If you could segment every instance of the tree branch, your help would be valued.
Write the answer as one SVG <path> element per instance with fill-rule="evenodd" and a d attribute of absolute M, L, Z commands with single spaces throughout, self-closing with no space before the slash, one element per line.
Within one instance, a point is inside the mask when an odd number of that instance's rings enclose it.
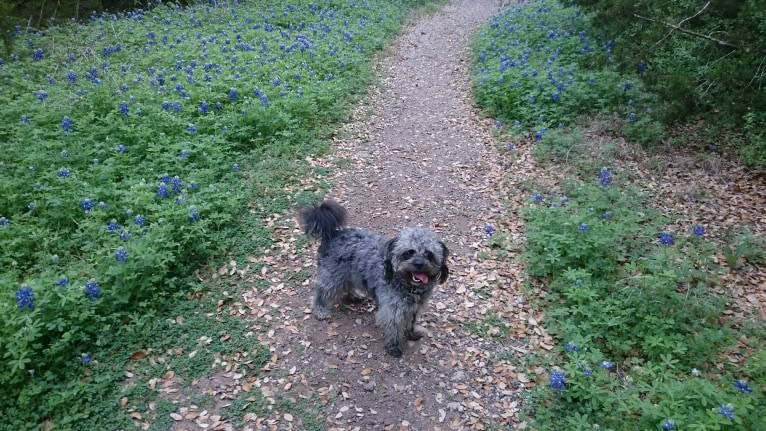
<path fill-rule="evenodd" d="M 673 28 L 663 37 L 654 44 L 650 49 L 654 49 L 657 46 L 672 34 L 676 29 L 680 29 L 682 24 L 690 20 L 699 15 L 710 5 L 711 1 L 708 1 L 702 8 L 693 15 L 683 19 L 673 26 L 669 25 Z M 637 15 L 636 16 L 641 17 Z M 668 25 L 668 24 L 662 23 Z"/>

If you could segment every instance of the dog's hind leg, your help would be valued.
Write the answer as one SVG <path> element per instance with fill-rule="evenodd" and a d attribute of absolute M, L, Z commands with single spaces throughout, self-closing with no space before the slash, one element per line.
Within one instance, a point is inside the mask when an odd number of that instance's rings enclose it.
<path fill-rule="evenodd" d="M 328 274 L 324 272 L 320 271 L 314 286 L 312 305 L 312 312 L 315 318 L 319 320 L 328 320 L 331 316 L 331 309 L 341 296 L 345 296 L 345 289 L 341 280 L 337 279 L 333 274 Z"/>

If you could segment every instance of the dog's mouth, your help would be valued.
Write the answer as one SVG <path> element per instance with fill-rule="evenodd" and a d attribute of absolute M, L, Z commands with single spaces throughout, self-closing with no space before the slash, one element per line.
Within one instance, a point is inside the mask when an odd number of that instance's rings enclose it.
<path fill-rule="evenodd" d="M 418 284 L 428 284 L 430 278 L 428 274 L 420 272 L 413 272 L 411 275 L 411 279 L 413 283 Z"/>

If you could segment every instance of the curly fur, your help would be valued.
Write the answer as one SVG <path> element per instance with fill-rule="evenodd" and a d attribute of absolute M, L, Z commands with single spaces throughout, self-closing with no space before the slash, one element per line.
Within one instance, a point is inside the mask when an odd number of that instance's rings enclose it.
<path fill-rule="evenodd" d="M 320 320 L 330 319 L 332 306 L 344 299 L 362 295 L 369 297 L 377 304 L 376 323 L 383 329 L 386 351 L 394 357 L 400 357 L 402 353 L 401 347 L 406 340 L 417 340 L 422 336 L 414 326 L 435 286 L 446 281 L 449 274 L 447 263 L 449 252 L 447 248 L 432 231 L 421 228 L 404 228 L 397 237 L 388 239 L 363 229 L 344 228 L 346 217 L 346 210 L 333 201 L 325 201 L 318 205 L 302 209 L 299 213 L 299 219 L 306 234 L 321 241 L 318 253 L 318 268 L 312 300 L 313 315 Z"/>

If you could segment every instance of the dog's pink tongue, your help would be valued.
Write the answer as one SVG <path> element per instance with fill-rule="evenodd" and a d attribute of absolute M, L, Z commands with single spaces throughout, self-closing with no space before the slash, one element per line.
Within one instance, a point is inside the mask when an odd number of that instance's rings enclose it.
<path fill-rule="evenodd" d="M 429 278 L 429 276 L 425 273 L 414 273 L 411 275 L 417 279 L 423 284 L 428 284 Z"/>

